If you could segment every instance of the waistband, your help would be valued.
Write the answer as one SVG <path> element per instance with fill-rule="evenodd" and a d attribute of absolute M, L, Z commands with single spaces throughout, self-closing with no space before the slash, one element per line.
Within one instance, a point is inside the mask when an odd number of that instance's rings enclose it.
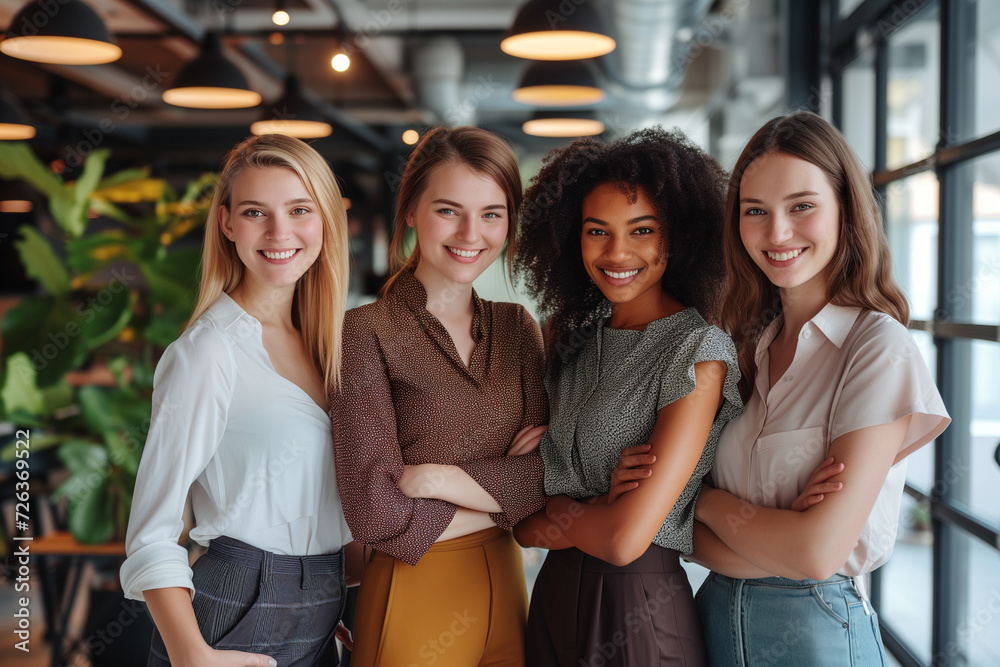
<path fill-rule="evenodd" d="M 511 532 L 497 526 L 493 526 L 473 533 L 433 544 L 430 548 L 427 553 L 457 550 L 475 547 L 488 543 L 507 536 L 512 536 Z"/>
<path fill-rule="evenodd" d="M 725 582 L 742 583 L 746 585 L 764 586 L 784 588 L 806 588 L 815 586 L 832 585 L 844 583 L 854 583 L 852 577 L 839 574 L 835 574 L 824 580 L 803 579 L 797 580 L 777 576 L 773 577 L 750 579 L 735 579 L 713 572 L 714 577 L 721 579 Z"/>
<path fill-rule="evenodd" d="M 339 574 L 343 568 L 343 551 L 331 554 L 307 556 L 293 556 L 274 554 L 227 536 L 221 536 L 211 540 L 207 555 L 215 559 L 240 565 L 253 569 L 262 569 L 266 561 L 270 561 L 270 570 L 275 573 L 320 575 L 327 574 Z"/>
<path fill-rule="evenodd" d="M 666 572 L 671 572 L 682 569 L 680 564 L 678 551 L 651 544 L 639 558 L 625 566 L 616 566 L 601 559 L 587 554 L 574 547 L 566 549 L 549 551 L 547 558 L 552 558 L 568 567 L 576 568 L 588 572 L 611 573 Z"/>

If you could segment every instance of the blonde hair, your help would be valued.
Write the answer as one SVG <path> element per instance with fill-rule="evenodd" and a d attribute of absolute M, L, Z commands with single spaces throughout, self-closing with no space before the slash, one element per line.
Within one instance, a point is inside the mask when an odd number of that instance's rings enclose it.
<path fill-rule="evenodd" d="M 437 127 L 428 131 L 414 149 L 404 168 L 397 195 L 395 229 L 388 252 L 389 276 L 380 293 L 387 294 L 401 271 L 414 269 L 421 259 L 419 244 L 415 244 L 413 250 L 408 256 L 406 251 L 407 219 L 414 211 L 433 171 L 442 165 L 463 164 L 493 180 L 505 194 L 508 219 L 508 225 L 505 251 L 509 277 L 512 273 L 513 259 L 516 252 L 518 217 L 522 199 L 522 188 L 517 159 L 509 144 L 497 134 L 477 127 L 465 126 L 455 128 Z"/>
<path fill-rule="evenodd" d="M 233 244 L 222 232 L 219 217 L 220 207 L 230 208 L 234 181 L 246 168 L 290 168 L 299 178 L 320 212 L 323 222 L 322 246 L 315 262 L 296 283 L 292 307 L 293 323 L 301 333 L 305 349 L 329 386 L 339 387 L 340 377 L 342 330 L 349 278 L 347 217 L 340 190 L 329 166 L 323 157 L 301 140 L 279 134 L 267 134 L 246 138 L 228 153 L 216 186 L 206 222 L 198 299 L 187 326 L 194 322 L 224 293 L 229 293 L 239 285 L 243 277 L 244 267 Z"/>
<path fill-rule="evenodd" d="M 888 242 L 883 227 L 881 210 L 868 174 L 841 133 L 821 117 L 811 112 L 801 111 L 773 119 L 760 128 L 749 141 L 732 171 L 726 207 L 726 222 L 723 233 L 723 247 L 726 270 L 726 283 L 721 320 L 736 344 L 742 376 L 739 387 L 745 400 L 752 391 L 757 368 L 755 360 L 756 347 L 764 330 L 780 311 L 779 291 L 753 261 L 742 244 L 740 233 L 740 184 L 745 173 L 760 156 L 776 152 L 802 159 L 818 167 L 825 175 L 836 195 L 840 214 L 838 247 L 828 266 L 827 300 L 834 304 L 886 313 L 904 325 L 908 322 L 908 306 L 905 296 L 893 279 Z"/>

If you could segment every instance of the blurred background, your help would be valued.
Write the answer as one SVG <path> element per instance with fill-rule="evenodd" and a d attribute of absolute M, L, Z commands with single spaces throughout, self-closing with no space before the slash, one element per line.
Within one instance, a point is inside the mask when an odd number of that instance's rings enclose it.
<path fill-rule="evenodd" d="M 144 665 L 150 623 L 144 610 L 121 597 L 116 575 L 134 479 L 148 423 L 152 368 L 191 310 L 206 204 L 224 152 L 253 131 L 299 133 L 327 158 L 341 182 L 349 217 L 353 258 L 351 306 L 373 299 L 384 277 L 396 185 L 412 146 L 431 125 L 478 125 L 504 135 L 516 149 L 525 183 L 536 173 L 546 152 L 587 134 L 611 139 L 643 126 L 677 127 L 730 168 L 749 136 L 769 117 L 804 107 L 825 115 L 843 131 L 866 166 L 883 200 L 896 275 L 911 303 L 911 330 L 955 421 L 940 439 L 909 458 L 908 483 L 894 556 L 873 578 L 872 591 L 887 647 L 898 665 L 1000 665 L 1000 180 L 1000 2 L 989 0 L 384 0 L 0 0 L 0 246 L 0 361 L 0 480 L 4 579 L 0 586 L 0 660 L 5 665 Z M 16 650 L 19 568 L 16 536 L 33 536 L 30 570 L 31 652 Z M 498 264 L 475 284 L 484 298 L 532 303 L 505 279 Z M 30 507 L 17 507 L 16 474 L 30 469 Z M 18 468 L 17 439 L 30 439 L 30 468 Z M 524 554 L 529 585 L 544 554 L 534 549 Z M 570 29 L 590 34 L 582 44 L 563 37 Z M 705 571 L 690 567 L 695 588 Z"/>

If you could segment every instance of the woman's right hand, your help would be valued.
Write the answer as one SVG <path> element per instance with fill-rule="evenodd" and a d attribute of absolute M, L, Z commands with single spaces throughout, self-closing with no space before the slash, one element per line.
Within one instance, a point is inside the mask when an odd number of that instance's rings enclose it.
<path fill-rule="evenodd" d="M 844 463 L 834 463 L 834 457 L 830 456 L 819 465 L 810 476 L 804 489 L 790 506 L 793 511 L 804 511 L 810 507 L 822 501 L 827 493 L 839 492 L 843 487 L 843 482 L 828 482 L 830 478 L 844 471 Z"/>
<path fill-rule="evenodd" d="M 267 655 L 249 653 L 231 650 L 216 650 L 205 644 L 203 649 L 197 656 L 183 656 L 179 659 L 171 658 L 171 664 L 177 667 L 277 667 L 277 661 Z"/>
<path fill-rule="evenodd" d="M 639 480 L 648 478 L 652 471 L 648 466 L 655 462 L 656 456 L 648 453 L 652 446 L 648 444 L 642 444 L 627 448 L 623 451 L 618 465 L 612 473 L 609 493 L 607 495 L 607 503 L 611 504 L 627 492 L 638 488 Z"/>
<path fill-rule="evenodd" d="M 548 428 L 548 425 L 540 426 L 528 426 L 520 430 L 515 436 L 507 452 L 508 456 L 524 455 L 532 452 L 536 450 L 540 442 L 542 436 Z"/>

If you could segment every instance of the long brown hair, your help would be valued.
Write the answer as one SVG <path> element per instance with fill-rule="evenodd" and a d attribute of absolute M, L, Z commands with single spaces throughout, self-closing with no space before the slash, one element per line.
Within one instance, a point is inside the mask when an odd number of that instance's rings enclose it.
<path fill-rule="evenodd" d="M 342 197 L 334 175 L 324 158 L 301 140 L 277 133 L 250 137 L 234 147 L 227 155 L 213 196 L 206 223 L 198 299 L 188 325 L 198 319 L 224 292 L 229 294 L 243 279 L 244 267 L 234 245 L 222 232 L 219 220 L 219 208 L 230 208 L 233 184 L 237 176 L 246 169 L 279 167 L 293 170 L 317 206 L 323 221 L 323 235 L 320 253 L 315 262 L 296 283 L 292 311 L 293 321 L 301 332 L 304 346 L 328 386 L 338 386 L 340 378 L 341 336 L 346 304 L 349 274 L 347 219 Z"/>
<path fill-rule="evenodd" d="M 453 128 L 437 127 L 428 131 L 414 149 L 405 166 L 399 185 L 397 196 L 394 234 L 388 251 L 389 277 L 382 289 L 383 296 L 388 292 L 401 271 L 415 269 L 420 259 L 420 246 L 416 242 L 412 251 L 407 257 L 407 218 L 413 213 L 433 171 L 442 165 L 463 164 L 493 180 L 505 194 L 508 217 L 508 226 L 505 250 L 508 274 L 511 274 L 516 245 L 518 214 L 522 198 L 522 188 L 516 155 L 505 140 L 492 132 L 472 126 Z"/>
<path fill-rule="evenodd" d="M 738 159 L 731 175 L 726 207 L 727 219 L 723 235 L 724 256 L 726 268 L 726 288 L 722 308 L 722 322 L 736 344 L 741 372 L 740 390 L 745 401 L 752 393 L 756 372 L 755 351 L 763 330 L 781 311 L 779 291 L 753 261 L 742 244 L 740 233 L 740 185 L 744 175 L 763 154 L 779 152 L 807 161 L 821 169 L 836 194 L 840 212 L 839 243 L 828 267 L 827 299 L 834 304 L 886 313 L 906 326 L 908 319 L 908 306 L 905 296 L 893 279 L 888 242 L 883 227 L 881 210 L 868 174 L 841 133 L 821 117 L 811 112 L 799 111 L 770 120 L 754 134 Z"/>

